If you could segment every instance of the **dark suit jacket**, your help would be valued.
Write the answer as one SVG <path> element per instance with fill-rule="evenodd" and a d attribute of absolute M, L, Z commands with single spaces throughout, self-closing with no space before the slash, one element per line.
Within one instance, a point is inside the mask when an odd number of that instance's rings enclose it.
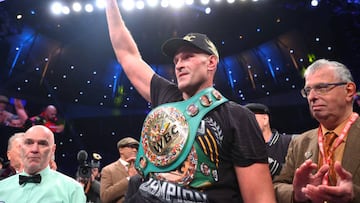
<path fill-rule="evenodd" d="M 278 203 L 289 203 L 293 202 L 292 198 L 293 192 L 293 188 L 292 184 L 294 176 L 295 170 L 309 157 L 314 163 L 318 163 L 318 157 L 319 151 L 317 134 L 319 129 L 315 128 L 317 129 L 310 130 L 298 136 L 295 136 L 290 143 L 287 156 L 285 164 L 279 176 L 274 179 L 274 186 Z M 354 190 L 355 194 L 355 199 L 351 203 L 360 203 L 360 133 L 360 117 L 354 123 L 349 130 L 347 139 L 342 160 L 342 166 L 353 175 Z"/>
<path fill-rule="evenodd" d="M 4 168 L 0 169 L 0 180 L 1 180 L 16 174 L 16 171 L 9 163 L 5 165 Z"/>
<path fill-rule="evenodd" d="M 101 172 L 100 191 L 100 197 L 102 202 L 105 203 L 123 203 L 128 187 L 128 181 L 127 177 L 129 176 L 126 170 L 125 166 L 122 165 L 119 160 L 116 161 L 104 167 Z"/>
<path fill-rule="evenodd" d="M 89 191 L 85 194 L 86 196 L 87 203 L 88 202 L 97 203 L 101 203 L 100 198 L 100 182 L 97 180 L 95 180 L 88 184 L 91 184 L 90 187 Z"/>

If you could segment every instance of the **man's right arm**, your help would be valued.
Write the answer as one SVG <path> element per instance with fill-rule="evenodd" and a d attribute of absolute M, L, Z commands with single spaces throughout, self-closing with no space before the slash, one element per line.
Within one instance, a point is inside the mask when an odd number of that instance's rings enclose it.
<path fill-rule="evenodd" d="M 260 163 L 255 163 L 249 166 L 243 167 L 235 166 L 235 170 L 238 181 L 239 186 L 244 202 L 255 203 L 260 203 L 264 202 L 271 203 L 275 203 L 275 196 L 271 178 L 268 164 Z M 257 190 L 261 187 L 261 191 Z"/>
<path fill-rule="evenodd" d="M 118 7 L 117 0 L 107 0 L 106 13 L 110 38 L 114 51 L 118 61 L 121 65 L 124 71 L 128 78 L 137 90 L 142 97 L 148 101 L 150 101 L 150 83 L 154 72 L 150 66 L 142 60 L 140 53 L 134 40 L 126 26 L 123 20 Z"/>
<path fill-rule="evenodd" d="M 23 105 L 21 100 L 16 98 L 15 97 L 14 104 L 14 105 L 16 112 L 22 123 L 23 124 L 25 123 L 28 118 L 29 118 L 25 109 Z"/>

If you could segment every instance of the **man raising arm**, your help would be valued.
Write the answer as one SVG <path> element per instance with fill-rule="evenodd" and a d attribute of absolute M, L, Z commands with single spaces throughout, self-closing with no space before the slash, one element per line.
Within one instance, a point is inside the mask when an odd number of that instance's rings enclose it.
<path fill-rule="evenodd" d="M 174 38 L 165 42 L 162 47 L 163 52 L 174 61 L 177 84 L 172 83 L 158 75 L 142 59 L 135 42 L 121 17 L 116 0 L 108 0 L 106 11 L 110 37 L 117 59 L 131 82 L 140 94 L 155 107 L 145 120 L 140 143 L 139 151 L 135 165 L 146 181 L 139 186 L 138 201 L 163 202 L 179 201 L 206 202 L 224 202 L 275 203 L 275 198 L 268 166 L 265 144 L 254 116 L 251 112 L 234 102 L 229 101 L 213 88 L 213 81 L 219 59 L 219 55 L 215 46 L 206 35 L 198 33 L 190 33 L 182 38 Z"/>
<path fill-rule="evenodd" d="M 106 14 L 111 42 L 117 59 L 122 66 L 124 71 L 131 82 L 144 99 L 150 102 L 150 82 L 154 72 L 148 64 L 143 61 L 136 44 L 125 24 L 120 14 L 118 7 L 117 2 L 113 0 L 107 0 Z"/>

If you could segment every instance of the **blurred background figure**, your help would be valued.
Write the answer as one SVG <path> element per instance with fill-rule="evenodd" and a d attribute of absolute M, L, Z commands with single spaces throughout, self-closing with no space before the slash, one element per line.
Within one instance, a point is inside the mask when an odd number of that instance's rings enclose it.
<path fill-rule="evenodd" d="M 22 104 L 21 100 L 17 99 L 14 99 L 14 107 L 16 112 L 12 113 L 9 109 L 10 109 L 10 103 L 8 97 L 4 96 L 5 95 L 0 95 L 0 125 L 1 125 L 20 128 L 24 125 L 26 118 L 26 113 Z"/>
<path fill-rule="evenodd" d="M 100 182 L 97 180 L 95 178 L 92 173 L 90 177 L 84 177 L 78 173 L 76 175 L 76 180 L 82 185 L 84 189 L 84 193 L 86 197 L 86 202 L 89 203 L 101 203 L 100 198 Z"/>
<path fill-rule="evenodd" d="M 258 103 L 250 103 L 244 106 L 252 111 L 255 115 L 256 119 L 263 134 L 264 139 L 266 143 L 269 159 L 268 157 L 270 171 L 273 178 L 281 172 L 282 166 L 285 162 L 285 157 L 286 157 L 289 144 L 293 136 L 289 134 L 280 134 L 276 129 L 272 129 L 270 123 L 270 110 L 266 105 Z"/>
<path fill-rule="evenodd" d="M 100 198 L 100 181 L 96 178 L 101 176 L 99 174 L 100 162 L 101 158 L 103 158 L 99 155 L 101 154 L 93 153 L 93 158 L 89 164 L 88 159 L 88 153 L 84 150 L 80 150 L 77 155 L 77 159 L 79 163 L 79 165 L 76 174 L 76 180 L 83 186 L 85 195 L 86 197 L 86 202 L 89 203 L 101 203 Z"/>
<path fill-rule="evenodd" d="M 101 155 L 97 153 L 93 153 L 92 156 L 93 159 L 91 160 L 92 174 L 97 181 L 100 181 L 101 177 L 101 171 L 100 166 L 101 168 L 100 160 L 102 159 Z"/>
<path fill-rule="evenodd" d="M 50 169 L 55 170 L 57 170 L 57 164 L 55 160 L 55 154 L 50 160 L 49 165 Z"/>
<path fill-rule="evenodd" d="M 3 161 L 5 161 L 4 158 L 0 157 L 0 169 L 2 169 L 4 165 L 5 162 Z"/>
<path fill-rule="evenodd" d="M 355 96 L 354 94 L 354 99 L 353 108 L 354 110 L 352 111 L 359 113 L 360 113 L 360 92 L 356 92 Z"/>
<path fill-rule="evenodd" d="M 57 108 L 53 105 L 48 105 L 39 115 L 31 117 L 29 120 L 31 121 L 31 124 L 29 125 L 43 125 L 47 127 L 54 133 L 62 133 L 64 130 L 64 122 L 57 118 Z"/>
<path fill-rule="evenodd" d="M 4 163 L 3 167 L 0 171 L 0 180 L 9 177 L 18 173 L 22 171 L 23 169 L 23 165 L 21 159 L 20 153 L 20 149 L 22 141 L 22 136 L 23 138 L 24 133 L 16 133 L 10 137 L 8 141 L 7 156 L 7 157 L 9 161 L 10 162 Z"/>

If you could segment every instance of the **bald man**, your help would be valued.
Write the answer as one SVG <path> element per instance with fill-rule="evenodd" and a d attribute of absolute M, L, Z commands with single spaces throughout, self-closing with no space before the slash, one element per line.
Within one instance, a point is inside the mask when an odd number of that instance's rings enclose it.
<path fill-rule="evenodd" d="M 86 200 L 82 186 L 75 180 L 59 172 L 50 169 L 49 164 L 50 161 L 54 155 L 56 147 L 54 140 L 54 134 L 50 129 L 42 125 L 35 125 L 28 129 L 23 136 L 20 149 L 21 159 L 24 169 L 21 173 L 0 181 L 0 202 L 74 202 L 85 203 Z"/>
<path fill-rule="evenodd" d="M 60 122 L 57 116 L 57 108 L 53 105 L 48 105 L 41 113 L 41 114 L 30 118 L 31 123 L 34 125 L 43 125 L 47 127 L 54 133 L 60 133 L 64 131 L 64 124 Z"/>

